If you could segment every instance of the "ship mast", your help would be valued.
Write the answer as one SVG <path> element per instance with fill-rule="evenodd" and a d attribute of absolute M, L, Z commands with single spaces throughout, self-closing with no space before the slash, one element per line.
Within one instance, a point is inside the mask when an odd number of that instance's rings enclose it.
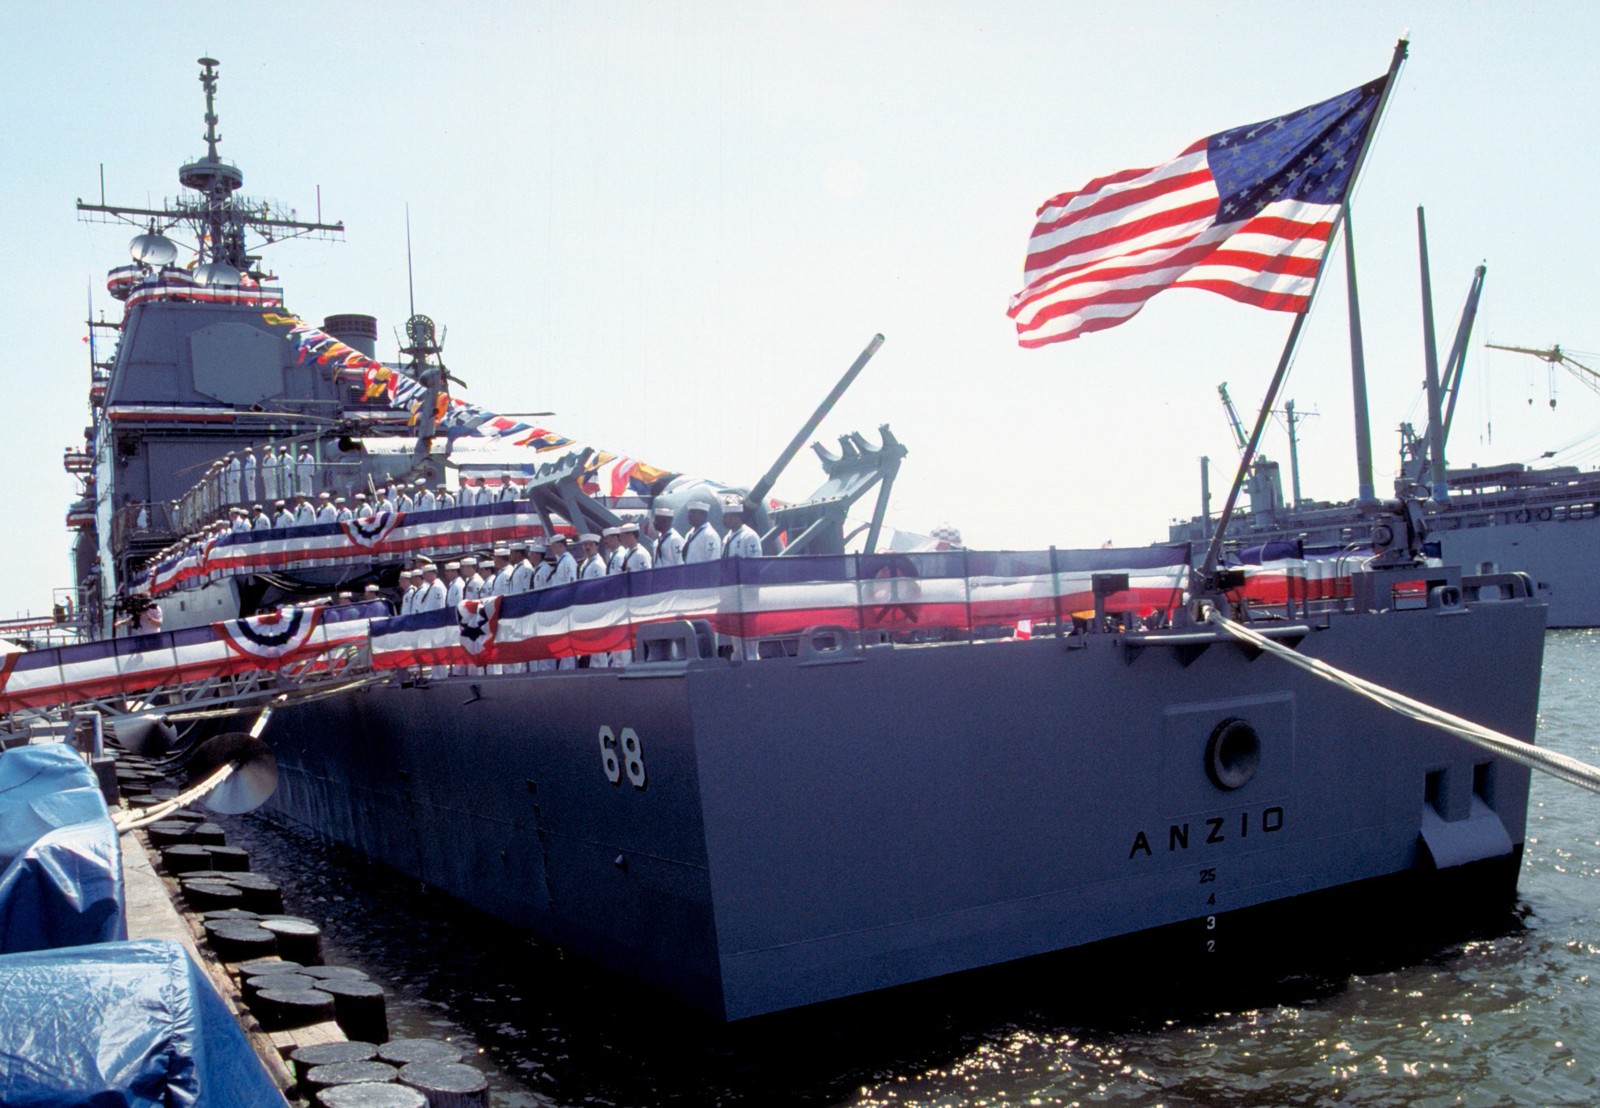
<path fill-rule="evenodd" d="M 198 60 L 202 70 L 199 80 L 205 91 L 206 156 L 179 168 L 179 183 L 201 195 L 197 198 L 178 196 L 157 209 L 114 205 L 77 202 L 79 216 L 93 222 L 124 222 L 147 227 L 153 236 L 173 226 L 186 225 L 196 234 L 196 281 L 202 284 L 238 284 L 240 275 L 251 273 L 256 259 L 248 253 L 247 233 L 254 232 L 269 243 L 285 238 L 308 236 L 327 239 L 344 234 L 343 222 L 327 223 L 298 220 L 291 211 L 286 218 L 270 204 L 234 196 L 244 183 L 241 169 L 219 157 L 218 144 L 221 139 L 215 107 L 218 61 L 206 56 Z"/>

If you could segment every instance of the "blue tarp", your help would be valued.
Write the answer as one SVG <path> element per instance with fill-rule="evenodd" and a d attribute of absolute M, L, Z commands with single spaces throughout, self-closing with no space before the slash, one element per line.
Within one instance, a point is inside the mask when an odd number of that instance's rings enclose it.
<path fill-rule="evenodd" d="M 0 955 L 124 939 L 126 934 L 120 845 L 95 777 L 72 747 L 59 743 L 17 747 L 0 754 Z"/>
<path fill-rule="evenodd" d="M 283 1108 L 286 1104 L 231 1013 L 180 945 L 166 940 L 140 940 L 0 956 L 0 1103 L 10 1108 L 62 1108 L 85 1105 L 108 1108 Z"/>

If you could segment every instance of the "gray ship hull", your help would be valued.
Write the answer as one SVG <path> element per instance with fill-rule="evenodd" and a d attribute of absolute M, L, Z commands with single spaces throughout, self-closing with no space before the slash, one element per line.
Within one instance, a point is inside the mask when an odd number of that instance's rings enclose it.
<path fill-rule="evenodd" d="M 275 810 L 420 880 L 729 1020 L 748 1017 L 1198 920 L 1193 958 L 1230 952 L 1229 914 L 1381 878 L 1500 858 L 1512 864 L 1523 841 L 1529 773 L 1230 642 L 1198 643 L 1189 636 L 1097 634 L 1020 642 L 880 647 L 739 664 L 721 660 L 526 675 L 455 677 L 280 710 L 267 732 L 282 770 Z M 1296 640 L 1301 651 L 1531 742 L 1545 609 L 1527 600 L 1328 618 Z M 1245 785 L 1225 790 L 1207 773 L 1207 742 L 1227 719 L 1244 719 L 1260 734 L 1260 765 Z"/>
<path fill-rule="evenodd" d="M 1517 510 L 1470 517 L 1446 517 L 1431 537 L 1439 541 L 1444 558 L 1471 571 L 1487 563 L 1503 571 L 1525 572 L 1533 582 L 1536 597 L 1548 604 L 1550 628 L 1600 628 L 1600 516 L 1591 504 L 1587 515 L 1570 509 L 1557 515 L 1552 509 Z"/>

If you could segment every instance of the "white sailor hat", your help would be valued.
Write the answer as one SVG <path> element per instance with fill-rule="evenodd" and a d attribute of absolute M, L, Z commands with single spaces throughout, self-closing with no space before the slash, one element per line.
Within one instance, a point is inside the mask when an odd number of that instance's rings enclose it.
<path fill-rule="evenodd" d="M 414 481 L 414 485 L 420 487 L 426 485 L 426 478 L 419 477 Z"/>
<path fill-rule="evenodd" d="M 253 452 L 253 446 L 247 446 L 243 449 L 245 453 L 249 453 Z"/>
<path fill-rule="evenodd" d="M 398 573 L 398 577 L 403 580 L 412 576 L 412 571 L 409 569 L 401 569 Z"/>
<path fill-rule="evenodd" d="M 597 544 L 600 542 L 600 536 L 591 532 L 587 532 L 579 535 L 579 542 Z"/>
<path fill-rule="evenodd" d="M 275 501 L 274 507 L 286 507 L 286 501 L 282 499 L 279 499 Z"/>
<path fill-rule="evenodd" d="M 380 586 L 375 583 L 370 583 L 365 586 L 363 591 L 367 593 L 374 593 L 380 591 Z"/>
<path fill-rule="evenodd" d="M 337 597 L 342 600 L 346 600 L 353 599 L 353 595 L 352 591 L 342 590 L 337 593 Z"/>
<path fill-rule="evenodd" d="M 262 503 L 256 503 L 252 505 L 252 510 L 260 511 L 264 510 Z"/>
<path fill-rule="evenodd" d="M 468 555 L 461 558 L 459 562 L 459 567 L 476 567 L 478 563 L 478 559 L 474 556 Z"/>
<path fill-rule="evenodd" d="M 744 508 L 742 502 L 736 499 L 729 499 L 722 504 L 722 511 L 724 515 L 731 514 L 743 514 Z"/>
<path fill-rule="evenodd" d="M 438 573 L 438 568 L 434 563 L 430 562 L 423 565 L 421 571 L 422 573 L 427 574 L 431 573 L 436 574 Z"/>
<path fill-rule="evenodd" d="M 641 531 L 639 524 L 635 522 L 628 522 L 623 524 L 619 528 L 619 533 L 637 534 Z"/>
<path fill-rule="evenodd" d="M 530 541 L 529 548 L 531 553 L 544 553 L 546 550 L 546 544 L 542 541 L 536 539 Z"/>
<path fill-rule="evenodd" d="M 614 537 L 620 534 L 621 527 L 613 526 L 602 529 L 601 535 L 604 537 Z"/>
<path fill-rule="evenodd" d="M 546 541 L 549 545 L 557 542 L 564 544 L 568 541 L 563 533 L 556 532 L 549 535 Z"/>
<path fill-rule="evenodd" d="M 509 558 L 510 554 L 510 550 L 506 547 L 500 546 L 493 549 L 493 556 L 497 558 L 504 557 Z"/>
<path fill-rule="evenodd" d="M 338 505 L 342 505 L 346 503 L 346 498 L 341 496 L 334 498 L 333 502 Z"/>
<path fill-rule="evenodd" d="M 687 507 L 691 511 L 700 511 L 709 512 L 711 509 L 711 503 L 707 500 L 703 498 L 697 498 L 690 501 Z"/>
<path fill-rule="evenodd" d="M 327 491 L 323 491 L 318 494 L 318 499 L 325 500 L 331 500 L 331 493 Z"/>
<path fill-rule="evenodd" d="M 674 514 L 673 510 L 664 504 L 655 507 L 654 512 L 654 517 L 658 519 L 663 518 L 671 518 Z"/>
<path fill-rule="evenodd" d="M 528 550 L 528 544 L 525 542 L 512 542 L 508 548 L 510 552 L 522 551 L 525 552 Z"/>
<path fill-rule="evenodd" d="M 367 496 L 365 493 L 359 492 L 355 494 L 355 499 L 360 500 L 366 500 Z"/>
<path fill-rule="evenodd" d="M 447 570 L 460 570 L 460 562 L 456 561 L 446 562 L 444 568 Z"/>

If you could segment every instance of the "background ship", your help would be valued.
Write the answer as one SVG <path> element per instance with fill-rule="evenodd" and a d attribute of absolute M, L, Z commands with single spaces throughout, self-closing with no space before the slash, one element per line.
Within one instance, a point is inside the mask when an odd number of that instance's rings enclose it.
<path fill-rule="evenodd" d="M 1448 502 L 1429 509 L 1430 538 L 1438 555 L 1454 564 L 1488 573 L 1503 570 L 1527 573 L 1537 596 L 1548 605 L 1551 628 L 1600 627 L 1600 472 L 1569 466 L 1532 467 L 1521 463 L 1447 470 Z M 1313 548 L 1352 548 L 1366 545 L 1373 522 L 1354 500 L 1338 503 L 1301 498 L 1296 431 L 1297 417 L 1292 400 L 1283 411 L 1289 436 L 1291 482 L 1287 496 L 1279 463 L 1260 456 L 1253 462 L 1246 486 L 1250 510 L 1236 513 L 1228 525 L 1227 542 L 1236 549 L 1274 542 L 1299 542 Z M 1484 276 L 1479 266 L 1470 289 L 1441 385 L 1445 413 L 1442 442 L 1447 443 Z M 1395 483 L 1396 496 L 1428 495 L 1429 434 L 1401 424 L 1400 474 Z M 1202 459 L 1202 514 L 1171 524 L 1168 542 L 1190 542 L 1203 549 L 1216 528 L 1210 505 L 1208 460 Z M 1555 347 L 1545 351 L 1501 346 L 1566 366 L 1592 389 L 1596 375 Z M 1224 383 L 1218 390 L 1239 447 L 1244 448 L 1243 429 Z"/>
<path fill-rule="evenodd" d="M 676 567 L 502 598 L 499 628 L 565 612 L 561 635 L 502 638 L 492 664 L 462 653 L 470 627 L 452 610 L 374 621 L 365 665 L 378 667 L 379 640 L 405 641 L 415 663 L 339 696 L 300 703 L 292 676 L 264 734 L 278 757 L 278 812 L 723 1018 L 742 1018 L 1119 937 L 1142 935 L 1184 967 L 1249 958 L 1286 912 L 1297 944 L 1340 941 L 1328 900 L 1414 896 L 1419 913 L 1509 903 L 1522 851 L 1529 771 L 1390 714 L 1236 643 L 1184 603 L 1185 549 L 878 554 L 874 546 L 901 449 L 887 433 L 878 449 L 850 437 L 811 501 L 774 508 L 762 524 L 775 557 Z M 443 371 L 430 327 L 408 328 L 409 364 L 377 364 L 370 316 L 332 316 L 315 333 L 338 344 L 357 378 L 305 361 L 286 335 L 283 297 L 244 246 L 245 231 L 334 234 L 340 225 L 286 221 L 235 196 L 243 175 L 216 155 L 214 62 L 204 58 L 209 152 L 180 173 L 199 198 L 144 210 L 85 204 L 86 212 L 141 222 L 134 264 L 111 275 L 126 308 L 87 442 L 89 510 L 75 515 L 81 605 L 108 636 L 155 579 L 184 522 L 161 514 L 227 451 L 284 439 L 316 446 L 318 475 L 439 479 L 460 443 L 428 423 Z M 1425 567 L 1408 544 L 1352 579 L 1356 601 L 1277 610 L 1268 633 L 1306 655 L 1389 677 L 1406 692 L 1526 740 L 1533 736 L 1545 611 L 1521 578 Z M 252 571 L 160 596 L 173 622 L 207 620 L 255 641 L 265 625 L 238 617 L 258 607 L 391 576 L 398 558 L 386 554 L 294 574 Z M 627 510 L 671 506 L 716 485 L 660 470 L 616 499 L 588 489 L 599 455 L 580 451 L 530 468 L 528 498 L 543 530 L 608 523 Z M 638 656 L 625 667 L 516 672 L 600 628 Z M 880 495 L 860 553 L 846 553 L 846 506 L 875 487 Z M 385 369 L 422 391 L 417 414 L 368 393 Z M 165 231 L 180 223 L 200 228 L 195 268 L 179 268 Z M 617 624 L 578 624 L 580 609 L 625 613 Z M 741 494 L 765 512 L 765 479 Z M 999 637 L 1031 621 L 1033 638 Z"/>

